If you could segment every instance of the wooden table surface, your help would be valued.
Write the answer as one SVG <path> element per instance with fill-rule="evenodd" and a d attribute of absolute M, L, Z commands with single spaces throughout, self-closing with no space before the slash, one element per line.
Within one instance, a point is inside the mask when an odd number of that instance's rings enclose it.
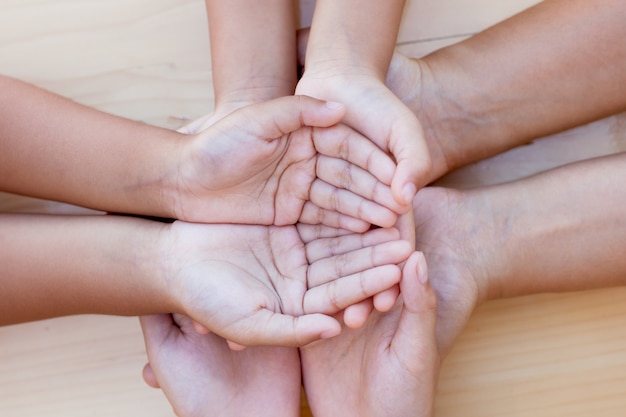
<path fill-rule="evenodd" d="M 0 5 L 0 72 L 28 81 L 101 110 L 172 129 L 213 109 L 208 34 L 203 2 L 199 0 L 65 0 L 1 0 Z M 490 302 L 478 309 L 443 367 L 437 399 L 436 417 L 471 416 L 624 416 L 626 405 L 626 288 L 556 295 L 551 294 Z M 161 392 L 145 387 L 140 375 L 146 356 L 137 318 L 78 316 L 0 328 L 0 416 L 70 416 L 173 416 L 172 411 Z M 448 175 L 441 183 L 457 187 L 470 187 L 510 180 L 579 159 L 626 150 L 626 115 L 620 115 L 534 142 L 528 145 Z M 415 57 L 459 40 L 538 2 L 533 0 L 410 0 L 399 39 L 399 49 Z M 66 205 L 0 194 L 0 211 L 71 213 L 82 210 Z M 306 24 L 313 1 L 302 0 L 302 21 Z M 310 415 L 304 406 L 302 415 Z"/>

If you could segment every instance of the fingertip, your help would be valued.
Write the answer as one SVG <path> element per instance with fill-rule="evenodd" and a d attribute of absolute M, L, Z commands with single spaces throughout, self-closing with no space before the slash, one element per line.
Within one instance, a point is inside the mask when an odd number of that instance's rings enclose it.
<path fill-rule="evenodd" d="M 374 308 L 372 298 L 369 298 L 358 303 L 352 305 L 348 307 L 344 310 L 343 317 L 343 321 L 345 325 L 349 328 L 353 329 L 357 329 L 363 326 L 369 317 Z"/>
<path fill-rule="evenodd" d="M 373 302 L 374 308 L 378 311 L 382 313 L 389 311 L 395 304 L 399 296 L 400 290 L 398 285 L 394 285 L 394 286 L 388 289 L 373 296 Z"/>
<path fill-rule="evenodd" d="M 236 351 L 241 351 L 247 348 L 245 347 L 247 346 L 239 344 L 230 340 L 226 340 L 228 346 L 231 350 Z"/>
<path fill-rule="evenodd" d="M 402 192 L 402 196 L 404 200 L 404 204 L 407 205 L 411 205 L 414 199 L 417 192 L 417 190 L 416 186 L 412 183 L 408 183 L 403 186 Z"/>
<path fill-rule="evenodd" d="M 144 367 L 142 371 L 142 376 L 145 383 L 149 386 L 156 389 L 160 388 L 160 385 L 159 385 L 153 370 L 149 362 Z"/>
<path fill-rule="evenodd" d="M 195 330 L 197 333 L 205 335 L 210 333 L 210 331 L 208 328 L 203 325 L 199 323 L 194 320 L 193 322 L 193 326 Z"/>

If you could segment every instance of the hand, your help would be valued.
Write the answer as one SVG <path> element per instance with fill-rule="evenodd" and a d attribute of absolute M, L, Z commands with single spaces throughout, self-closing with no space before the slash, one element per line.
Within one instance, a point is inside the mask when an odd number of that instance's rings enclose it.
<path fill-rule="evenodd" d="M 341 335 L 333 339 L 316 342 L 300 349 L 305 387 L 310 407 L 315 416 L 329 416 L 430 416 L 431 414 L 439 367 L 439 356 L 435 339 L 436 298 L 428 282 L 428 274 L 423 254 L 415 252 L 404 265 L 401 285 L 401 299 L 392 311 L 384 314 L 374 313 L 363 328 L 357 330 L 345 329 Z"/>
<path fill-rule="evenodd" d="M 429 152 L 420 123 L 413 112 L 405 105 L 385 86 L 384 82 L 371 75 L 365 74 L 343 74 L 313 73 L 305 72 L 296 89 L 297 94 L 303 94 L 322 99 L 336 101 L 346 105 L 347 113 L 344 119 L 345 123 L 368 138 L 381 149 L 394 157 L 397 164 L 391 183 L 391 189 L 396 202 L 402 205 L 404 212 L 408 211 L 416 190 L 426 185 L 430 178 L 431 162 Z"/>
<path fill-rule="evenodd" d="M 144 378 L 150 386 L 162 389 L 177 415 L 182 417 L 201 416 L 240 416 L 295 417 L 299 415 L 301 378 L 298 350 L 292 348 L 268 347 L 253 347 L 240 351 L 232 351 L 223 339 L 213 334 L 200 334 L 195 331 L 191 319 L 180 315 L 156 315 L 140 317 L 149 363 L 144 369 Z"/>
<path fill-rule="evenodd" d="M 431 284 L 437 296 L 437 339 L 440 353 L 444 356 L 448 353 L 478 304 L 486 300 L 489 289 L 487 271 L 494 266 L 498 258 L 491 253 L 497 245 L 490 235 L 491 228 L 479 226 L 491 224 L 483 207 L 489 207 L 489 202 L 480 199 L 480 194 L 476 193 L 477 198 L 467 199 L 467 192 L 435 187 L 427 187 L 419 192 L 414 203 L 414 208 L 416 231 L 416 248 L 424 253 L 429 266 Z"/>
<path fill-rule="evenodd" d="M 397 264 L 405 261 L 411 252 L 411 247 L 407 242 L 399 240 L 398 232 L 392 229 L 370 231 L 355 245 L 351 234 L 335 242 L 337 254 L 308 264 L 305 253 L 306 248 L 295 227 L 192 224 L 178 221 L 170 225 L 161 254 L 163 277 L 172 287 L 172 292 L 176 297 L 177 312 L 183 313 L 213 332 L 239 345 L 267 345 L 300 346 L 313 340 L 335 336 L 340 330 L 339 322 L 326 314 L 333 314 L 350 305 L 367 298 L 396 284 L 401 276 Z"/>
<path fill-rule="evenodd" d="M 394 201 L 389 185 L 395 169 L 393 161 L 365 138 L 344 125 L 337 125 L 346 110 L 341 106 L 334 106 L 306 97 L 291 96 L 240 109 L 220 120 L 185 144 L 180 155 L 174 155 L 173 167 L 166 170 L 165 188 L 178 219 L 197 222 L 290 225 L 298 221 L 315 224 L 319 223 L 361 232 L 373 224 L 385 227 L 392 226 L 402 208 Z"/>

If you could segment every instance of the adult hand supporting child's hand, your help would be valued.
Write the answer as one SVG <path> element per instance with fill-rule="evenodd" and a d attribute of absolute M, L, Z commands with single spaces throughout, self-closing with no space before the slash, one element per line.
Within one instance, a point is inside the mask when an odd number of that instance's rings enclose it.
<path fill-rule="evenodd" d="M 325 103 L 308 97 L 291 96 L 240 109 L 216 123 L 183 145 L 164 170 L 164 193 L 177 218 L 189 221 L 219 223 L 234 222 L 238 223 L 288 225 L 298 221 L 315 224 L 319 223 L 363 232 L 372 224 L 387 227 L 392 226 L 403 207 L 394 201 L 389 185 L 395 171 L 395 164 L 386 154 L 358 133 L 339 123 L 345 113 L 344 106 Z"/>
<path fill-rule="evenodd" d="M 316 342 L 300 349 L 305 389 L 312 412 L 317 416 L 360 416 L 390 417 L 411 415 L 427 417 L 431 415 L 440 361 L 435 335 L 436 308 L 436 297 L 429 283 L 425 260 L 421 253 L 414 253 L 405 264 L 401 284 L 402 298 L 392 311 L 384 314 L 374 313 L 362 329 L 344 329 L 341 335 L 329 340 Z"/>

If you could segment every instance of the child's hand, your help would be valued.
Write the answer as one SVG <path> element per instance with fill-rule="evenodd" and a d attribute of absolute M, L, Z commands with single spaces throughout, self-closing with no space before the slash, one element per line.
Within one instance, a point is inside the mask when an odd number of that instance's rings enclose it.
<path fill-rule="evenodd" d="M 306 72 L 297 87 L 296 92 L 321 99 L 339 102 L 346 105 L 347 113 L 343 122 L 368 138 L 382 150 L 391 154 L 395 159 L 397 166 L 391 185 L 392 192 L 397 203 L 403 205 L 405 212 L 409 210 L 410 204 L 418 189 L 426 185 L 430 179 L 431 161 L 421 125 L 412 111 L 405 105 L 385 86 L 384 82 L 371 75 L 361 74 L 339 75 Z"/>
<path fill-rule="evenodd" d="M 231 350 L 224 339 L 214 334 L 200 334 L 195 331 L 191 319 L 181 315 L 162 314 L 140 317 L 149 363 L 144 369 L 144 378 L 150 386 L 161 388 L 178 417 L 203 416 L 243 416 L 292 417 L 299 416 L 301 376 L 298 350 L 293 348 L 258 346 L 239 351 Z"/>
<path fill-rule="evenodd" d="M 290 96 L 241 109 L 220 120 L 182 146 L 181 154 L 173 156 L 176 162 L 165 171 L 164 187 L 177 218 L 189 221 L 211 223 L 236 223 L 278 225 L 289 225 L 298 222 L 327 225 L 362 232 L 371 224 L 386 227 L 392 226 L 403 207 L 394 200 L 389 187 L 396 166 L 391 158 L 361 135 L 344 125 L 337 124 L 345 114 L 344 106 L 335 106 L 307 97 Z"/>
<path fill-rule="evenodd" d="M 400 280 L 400 268 L 396 265 L 408 259 L 412 247 L 406 242 L 397 240 L 397 231 L 372 231 L 356 241 L 350 234 L 334 242 L 338 255 L 323 258 L 309 264 L 305 253 L 307 249 L 294 226 L 205 225 L 176 222 L 171 225 L 163 247 L 164 252 L 162 256 L 164 276 L 171 286 L 179 312 L 184 313 L 211 331 L 239 345 L 269 345 L 300 346 L 317 339 L 335 336 L 340 332 L 340 324 L 330 315 L 395 285 Z"/>

